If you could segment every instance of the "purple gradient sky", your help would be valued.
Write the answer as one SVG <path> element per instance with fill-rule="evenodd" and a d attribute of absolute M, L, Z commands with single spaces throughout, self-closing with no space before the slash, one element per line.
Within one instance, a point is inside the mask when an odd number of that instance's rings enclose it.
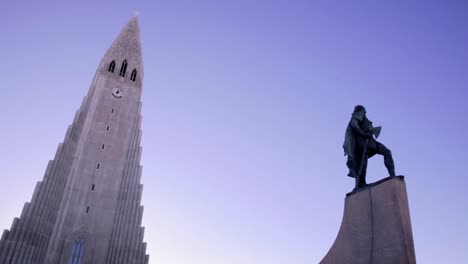
<path fill-rule="evenodd" d="M 460 263 L 468 259 L 467 161 L 468 97 L 468 5 L 466 1 L 358 1 L 220 1 L 198 0 L 194 1 L 78 1 L 72 4 L 61 1 L 7 1 L 2 4 L 0 30 L 2 84 L 0 174 L 3 198 L 0 202 L 0 229 L 9 228 L 25 202 L 30 200 L 36 182 L 42 178 L 48 160 L 52 158 L 88 88 L 102 56 L 135 10 L 139 10 L 145 71 L 143 102 L 143 193 L 145 236 L 151 263 L 176 264 L 295 264 L 318 263 L 332 245 L 341 223 L 344 195 L 353 188 L 353 181 L 346 177 L 345 158 L 341 147 L 347 122 L 355 104 L 365 104 L 370 120 L 384 128 L 380 140 L 393 151 L 398 173 L 406 175 L 417 260 L 421 263 Z M 381 156 L 370 160 L 368 178 L 373 181 L 387 176 Z"/>

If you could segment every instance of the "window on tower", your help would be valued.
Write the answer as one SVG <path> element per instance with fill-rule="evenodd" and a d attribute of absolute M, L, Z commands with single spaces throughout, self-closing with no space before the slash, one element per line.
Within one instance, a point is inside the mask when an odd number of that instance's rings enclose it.
<path fill-rule="evenodd" d="M 130 79 L 135 82 L 136 80 L 137 73 L 136 69 L 132 69 L 134 70 L 132 71 Z"/>
<path fill-rule="evenodd" d="M 113 73 L 115 69 L 115 64 L 116 66 L 114 59 L 110 64 L 108 70 L 108 71 Z"/>
<path fill-rule="evenodd" d="M 82 264 L 83 262 L 85 251 L 85 242 L 83 238 L 78 238 L 80 239 L 75 240 L 73 245 L 72 248 L 70 256 L 68 262 L 68 264 Z"/>
<path fill-rule="evenodd" d="M 123 77 L 125 77 L 126 70 L 127 66 L 127 60 L 124 60 L 122 63 L 122 64 L 119 75 Z"/>

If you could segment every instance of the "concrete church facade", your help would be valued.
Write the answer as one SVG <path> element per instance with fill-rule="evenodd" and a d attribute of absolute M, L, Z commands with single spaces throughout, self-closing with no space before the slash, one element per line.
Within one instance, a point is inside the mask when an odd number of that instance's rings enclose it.
<path fill-rule="evenodd" d="M 143 70 L 140 34 L 137 18 L 133 17 L 126 25 L 103 57 L 88 92 L 67 131 L 63 143 L 59 144 L 55 157 L 48 164 L 43 180 L 37 184 L 30 203 L 26 203 L 19 218 L 15 218 L 10 229 L 3 232 L 0 242 L 0 263 L 139 263 L 148 263 L 149 257 L 146 253 L 146 245 L 143 241 L 144 229 L 141 225 L 143 210 L 141 199 L 143 187 L 140 183 L 142 168 L 140 164 L 141 150 L 140 144 L 141 136 L 141 101 Z"/>

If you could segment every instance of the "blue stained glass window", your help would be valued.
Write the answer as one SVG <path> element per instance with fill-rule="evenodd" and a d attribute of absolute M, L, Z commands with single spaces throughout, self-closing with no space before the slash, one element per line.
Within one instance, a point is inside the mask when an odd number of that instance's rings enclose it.
<path fill-rule="evenodd" d="M 68 264 L 82 264 L 84 259 L 85 249 L 85 243 L 83 238 L 78 238 L 80 239 L 75 240 L 68 262 Z"/>

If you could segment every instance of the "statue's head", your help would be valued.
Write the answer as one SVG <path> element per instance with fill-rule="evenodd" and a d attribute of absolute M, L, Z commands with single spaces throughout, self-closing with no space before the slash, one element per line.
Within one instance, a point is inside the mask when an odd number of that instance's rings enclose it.
<path fill-rule="evenodd" d="M 360 105 L 356 105 L 354 109 L 354 113 L 363 112 L 365 115 L 366 111 L 366 110 L 364 106 Z"/>

